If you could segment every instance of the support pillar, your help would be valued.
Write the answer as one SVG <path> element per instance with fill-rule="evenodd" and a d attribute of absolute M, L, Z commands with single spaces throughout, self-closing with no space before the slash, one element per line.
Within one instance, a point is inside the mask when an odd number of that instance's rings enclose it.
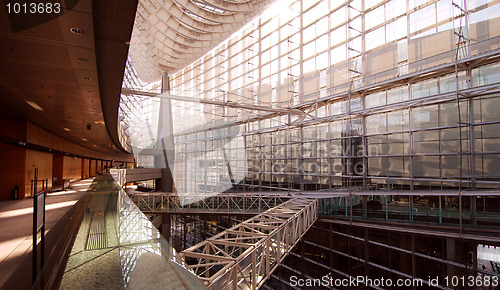
<path fill-rule="evenodd" d="M 446 260 L 454 262 L 458 262 L 458 258 L 461 254 L 457 252 L 458 250 L 456 246 L 456 240 L 452 239 L 446 239 L 445 245 L 446 247 Z M 450 277 L 450 278 L 457 275 L 458 274 L 454 268 L 454 267 L 450 265 L 446 265 L 447 270 L 446 271 L 446 276 Z"/>
<path fill-rule="evenodd" d="M 173 170 L 175 150 L 174 145 L 174 138 L 171 99 L 166 98 L 160 98 L 157 142 L 156 147 L 161 150 L 163 154 L 155 157 L 155 168 L 162 168 L 162 178 L 156 179 L 156 190 L 164 192 L 173 192 L 173 176 L 172 174 Z M 170 89 L 168 73 L 164 72 L 162 76 L 162 93 L 167 93 Z"/>
<path fill-rule="evenodd" d="M 163 214 L 165 215 L 160 215 L 162 216 L 161 233 L 164 238 L 169 242 L 170 242 L 171 219 L 169 214 Z"/>

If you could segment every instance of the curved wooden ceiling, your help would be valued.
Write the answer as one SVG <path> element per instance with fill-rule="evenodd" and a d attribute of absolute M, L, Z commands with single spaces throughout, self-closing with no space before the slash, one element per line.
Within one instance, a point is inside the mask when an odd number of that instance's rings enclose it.
<path fill-rule="evenodd" d="M 29 15 L 20 20 L 7 13 L 5 4 L 0 7 L 0 118 L 27 120 L 53 133 L 66 139 L 103 153 L 116 154 L 123 151 L 119 142 L 116 128 L 120 91 L 137 4 L 137 1 L 108 0 L 104 1 L 80 0 L 62 2 L 69 5 L 62 13 L 53 17 L 36 17 Z M 72 33 L 71 28 L 78 28 L 83 33 Z M 30 23 L 21 27 L 19 23 Z"/>
<path fill-rule="evenodd" d="M 139 0 L 136 19 L 134 27 L 130 50 L 130 58 L 141 80 L 147 83 L 160 80 L 162 72 L 174 72 L 181 69 L 202 56 L 244 25 L 270 4 L 273 0 Z"/>

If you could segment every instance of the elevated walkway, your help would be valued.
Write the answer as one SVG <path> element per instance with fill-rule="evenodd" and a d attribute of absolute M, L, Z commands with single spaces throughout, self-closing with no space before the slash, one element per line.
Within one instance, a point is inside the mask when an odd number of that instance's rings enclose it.
<path fill-rule="evenodd" d="M 452 234 L 450 229 L 459 229 L 460 238 L 480 240 L 497 240 L 499 215 L 495 203 L 500 192 L 494 190 L 467 192 L 397 191 L 303 192 L 297 195 L 280 192 L 242 193 L 227 193 L 214 196 L 194 195 L 179 196 L 161 193 L 137 193 L 132 200 L 108 173 L 95 178 L 72 216 L 81 222 L 69 228 L 67 243 L 61 246 L 68 248 L 69 259 L 66 265 L 61 283 L 61 288 L 129 288 L 224 289 L 259 289 L 318 218 L 333 223 L 383 228 L 394 230 L 407 231 L 420 225 L 422 233 L 426 235 L 444 233 Z M 253 217 L 179 253 L 175 251 L 159 233 L 144 213 L 192 214 L 258 214 Z M 42 288 L 54 280 L 43 272 L 37 284 Z M 485 231 L 492 235 L 467 234 L 469 229 Z M 52 261 L 50 257 L 47 265 L 65 265 L 65 261 Z M 434 233 L 422 232 L 433 227 Z M 460 208 L 460 201 L 468 206 Z"/>
<path fill-rule="evenodd" d="M 200 243 L 181 252 L 181 256 L 185 259 L 188 269 L 192 270 L 204 283 L 210 289 L 257 289 L 262 286 L 272 273 L 316 220 L 318 211 L 316 199 L 295 197 Z"/>
<path fill-rule="evenodd" d="M 134 168 L 116 169 L 112 168 L 114 169 L 110 169 L 110 173 L 113 178 L 118 184 L 118 185 L 122 186 L 127 183 L 134 182 L 143 181 L 161 178 L 162 177 L 161 168 Z"/>
<path fill-rule="evenodd" d="M 456 237 L 479 240 L 483 239 L 500 241 L 500 213 L 498 209 L 500 205 L 500 190 L 460 191 L 456 190 L 436 191 L 408 191 L 398 190 L 374 191 L 360 191 L 323 193 L 303 192 L 304 196 L 314 196 L 318 197 L 319 218 L 327 218 L 349 224 L 355 223 L 387 225 L 398 231 L 403 230 L 409 232 L 418 229 L 425 231 L 432 230 L 438 234 L 443 235 L 452 234 Z"/>
<path fill-rule="evenodd" d="M 487 236 L 474 233 L 468 236 L 467 231 L 471 229 L 492 233 L 491 239 L 498 239 L 498 222 L 500 215 L 490 209 L 497 208 L 485 200 L 497 202 L 498 190 L 461 192 L 455 191 L 363 191 L 305 192 L 295 195 L 274 192 L 221 194 L 212 196 L 198 195 L 177 195 L 161 193 L 141 193 L 133 195 L 131 200 L 120 188 L 117 211 L 120 242 L 118 253 L 121 259 L 124 287 L 151 285 L 151 281 L 138 278 L 138 274 L 155 265 L 165 263 L 157 256 L 167 257 L 168 267 L 177 275 L 170 275 L 171 279 L 181 281 L 180 288 L 191 288 L 196 282 L 185 283 L 184 276 L 197 281 L 199 288 L 220 289 L 259 289 L 312 225 L 320 217 L 334 223 L 349 225 L 362 224 L 368 227 L 384 227 L 390 230 L 410 231 L 418 225 L 423 234 L 429 235 L 427 228 L 437 234 L 457 230 L 460 238 L 488 240 Z M 157 214 L 258 214 L 253 217 L 179 253 L 170 248 L 151 224 L 144 213 Z M 172 285 L 163 279 L 160 285 Z M 163 277 L 160 270 L 156 276 Z M 88 227 L 92 229 L 92 218 Z"/>
<path fill-rule="evenodd" d="M 1 201 L 0 206 L 0 289 L 30 289 L 32 281 L 31 271 L 32 263 L 32 256 L 33 210 L 33 198 L 28 199 Z M 85 192 L 93 179 L 86 179 L 71 183 L 72 190 L 56 192 L 48 192 L 46 199 L 46 253 L 49 253 L 57 243 L 64 228 L 73 215 L 73 206 L 84 196 Z"/>
<path fill-rule="evenodd" d="M 59 245 L 64 253 L 58 256 L 49 256 L 50 271 L 43 270 L 37 280 L 36 289 L 59 287 L 63 289 L 82 288 L 107 288 L 112 289 L 131 288 L 200 289 L 208 287 L 215 289 L 233 288 L 236 284 L 240 288 L 256 289 L 260 287 L 317 218 L 317 201 L 313 199 L 286 196 L 265 198 L 261 195 L 241 199 L 232 194 L 219 199 L 224 201 L 218 203 L 219 210 L 223 204 L 244 209 L 255 208 L 264 212 L 204 242 L 205 248 L 220 249 L 211 252 L 200 250 L 214 257 L 204 256 L 203 259 L 217 261 L 217 265 L 200 261 L 194 262 L 199 251 L 194 247 L 180 254 L 176 252 L 160 234 L 147 217 L 136 205 L 110 175 L 105 173 L 95 178 L 88 188 L 87 192 L 75 209 L 75 215 L 77 222 L 66 228 L 63 234 L 66 238 L 64 243 Z M 200 209 L 216 204 L 214 198 L 211 203 L 197 201 Z M 208 274 L 219 268 L 223 270 L 209 278 Z M 178 202 L 176 211 L 181 208 Z M 203 267 L 208 267 L 204 272 Z"/>
<path fill-rule="evenodd" d="M 281 204 L 293 198 L 292 196 L 285 193 L 223 193 L 215 195 L 196 195 L 192 194 L 186 195 L 180 195 L 169 193 L 156 192 L 152 193 L 135 193 L 131 198 L 144 213 L 149 214 L 190 214 L 194 215 L 201 214 L 258 214 Z"/>
<path fill-rule="evenodd" d="M 108 174 L 101 174 L 94 179 L 75 214 L 81 216 L 81 222 L 74 227 L 70 245 L 68 252 L 69 257 L 64 269 L 64 260 L 57 263 L 62 265 L 63 276 L 60 285 L 60 289 L 120 289 L 124 288 L 137 289 L 203 289 L 204 286 L 197 277 L 187 270 L 181 257 L 168 243 L 146 217 L 128 197 L 121 187 L 117 185 L 113 178 Z M 39 288 L 54 288 L 55 285 L 46 283 L 52 279 L 42 274 L 39 280 Z"/>

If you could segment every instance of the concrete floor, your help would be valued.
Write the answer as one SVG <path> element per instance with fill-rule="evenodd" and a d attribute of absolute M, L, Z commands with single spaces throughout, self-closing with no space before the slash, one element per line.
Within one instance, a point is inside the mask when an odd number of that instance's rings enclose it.
<path fill-rule="evenodd" d="M 30 288 L 32 278 L 31 267 L 32 251 L 33 203 L 33 199 L 29 198 L 28 199 L 5 201 L 0 201 L 0 289 L 23 289 Z M 83 197 L 87 190 L 93 179 L 91 178 L 71 183 L 72 189 L 65 191 L 58 191 L 47 194 L 46 205 L 46 235 L 47 237 L 51 230 L 58 231 L 63 231 L 65 222 L 61 219 L 66 219 L 70 215 L 65 216 L 75 203 Z M 51 243 L 47 240 L 46 255 L 46 259 L 50 251 Z"/>

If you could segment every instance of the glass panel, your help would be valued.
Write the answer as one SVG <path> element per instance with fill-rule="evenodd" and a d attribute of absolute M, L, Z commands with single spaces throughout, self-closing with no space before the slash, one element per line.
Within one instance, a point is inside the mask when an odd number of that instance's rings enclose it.
<path fill-rule="evenodd" d="M 384 113 L 382 114 L 373 115 L 365 117 L 365 122 L 366 134 L 371 134 L 382 133 L 387 131 L 386 114 Z"/>
<path fill-rule="evenodd" d="M 433 79 L 429 80 L 418 83 L 411 85 L 412 91 L 412 99 L 416 99 L 429 96 L 438 94 L 438 90 L 437 81 L 436 79 Z"/>
<path fill-rule="evenodd" d="M 457 80 L 455 75 L 453 74 L 454 75 L 450 75 L 443 77 L 442 76 L 439 80 L 440 89 L 440 93 L 454 92 L 457 88 Z M 466 76 L 465 72 L 460 72 L 458 78 L 458 89 L 461 90 L 467 88 L 466 85 Z"/>
<path fill-rule="evenodd" d="M 404 101 L 409 100 L 408 87 L 399 87 L 397 88 L 391 89 L 387 91 L 387 102 L 388 104 L 400 102 Z"/>
<path fill-rule="evenodd" d="M 381 92 L 368 95 L 365 96 L 365 108 L 369 108 L 381 106 L 386 104 L 386 92 L 384 91 Z"/>
<path fill-rule="evenodd" d="M 412 113 L 413 123 L 413 129 L 420 129 L 424 128 L 437 127 L 438 125 L 438 106 L 436 105 L 431 105 L 433 106 L 421 107 L 413 109 Z"/>

